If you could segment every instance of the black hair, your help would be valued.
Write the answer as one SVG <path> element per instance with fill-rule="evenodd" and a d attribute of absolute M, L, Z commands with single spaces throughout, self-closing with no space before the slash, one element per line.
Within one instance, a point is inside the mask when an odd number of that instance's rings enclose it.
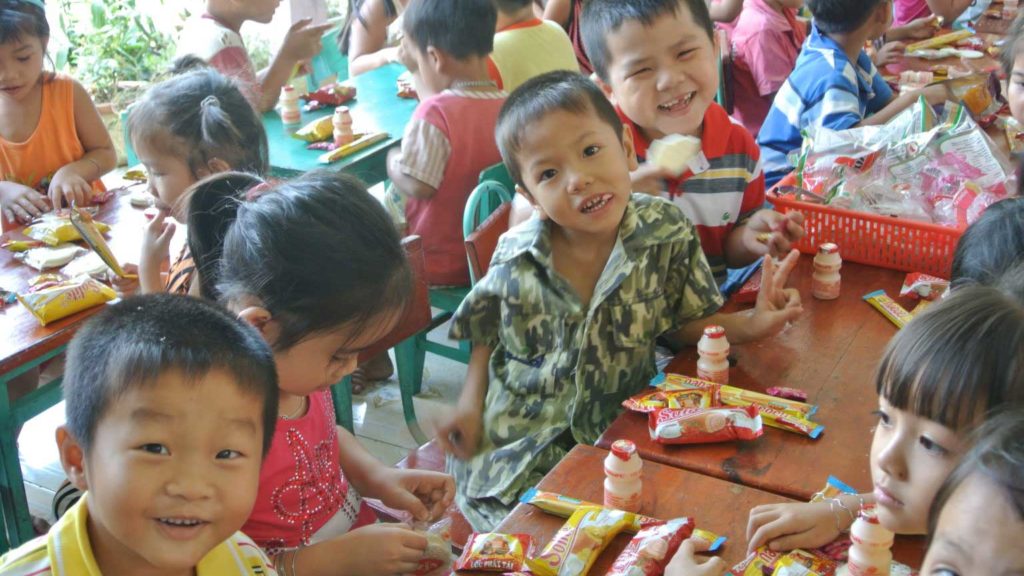
<path fill-rule="evenodd" d="M 222 172 L 208 177 L 194 184 L 186 193 L 188 200 L 188 245 L 200 280 L 199 296 L 215 302 L 220 298 L 217 286 L 220 276 L 220 266 L 224 239 L 228 230 L 237 217 L 238 208 L 249 190 L 264 182 L 258 176 L 237 172 Z"/>
<path fill-rule="evenodd" d="M 349 0 L 347 16 L 338 37 L 338 47 L 341 53 L 347 56 L 349 52 L 349 46 L 352 26 L 357 19 L 366 28 L 367 23 L 362 11 L 363 6 L 368 0 Z M 397 18 L 398 12 L 393 0 L 382 0 L 386 17 L 392 19 Z"/>
<path fill-rule="evenodd" d="M 185 159 L 194 175 L 215 157 L 225 162 L 233 169 L 263 176 L 269 171 L 267 138 L 259 117 L 233 81 L 213 69 L 195 69 L 152 86 L 131 109 L 128 121 L 130 139 L 134 143 L 145 141 L 161 146 L 166 152 Z"/>
<path fill-rule="evenodd" d="M 50 35 L 50 28 L 43 8 L 30 2 L 19 0 L 0 0 L 0 44 L 20 40 L 25 35 L 46 40 Z"/>
<path fill-rule="evenodd" d="M 1000 405 L 1022 406 L 1024 399 L 1024 302 L 994 286 L 969 285 L 956 290 L 915 318 L 899 331 L 886 348 L 876 375 L 876 390 L 890 405 L 936 422 L 957 431 L 972 429 L 986 412 Z"/>
<path fill-rule="evenodd" d="M 63 386 L 68 429 L 87 453 L 90 449 L 98 426 L 113 402 L 130 390 L 153 385 L 160 376 L 169 371 L 180 371 L 189 382 L 196 382 L 211 371 L 219 369 L 229 373 L 240 390 L 262 399 L 263 453 L 269 449 L 273 437 L 278 405 L 277 375 L 272 352 L 257 331 L 216 305 L 189 297 L 160 293 L 130 298 L 108 307 L 90 320 L 76 334 L 68 348 Z"/>
<path fill-rule="evenodd" d="M 580 115 L 592 112 L 612 128 L 621 142 L 623 131 L 623 125 L 614 108 L 600 89 L 589 79 L 577 72 L 567 71 L 553 71 L 529 79 L 512 92 L 502 106 L 496 124 L 496 140 L 504 163 L 513 182 L 525 188 L 518 159 L 523 137 L 531 126 L 552 112 L 560 110 Z"/>
<path fill-rule="evenodd" d="M 991 284 L 1007 270 L 1019 262 L 1024 261 L 1024 197 L 1011 197 L 994 203 L 972 224 L 966 229 L 958 242 L 954 252 L 950 278 L 955 286 L 969 281 L 984 284 Z"/>
<path fill-rule="evenodd" d="M 998 411 L 992 415 L 974 432 L 972 446 L 940 488 L 930 508 L 929 519 L 929 537 L 934 537 L 941 511 L 952 495 L 967 479 L 975 474 L 980 474 L 1002 489 L 1020 520 L 1024 520 L 1024 409 L 1019 406 Z"/>
<path fill-rule="evenodd" d="M 534 0 L 493 0 L 497 11 L 508 14 L 516 12 L 534 4 Z"/>
<path fill-rule="evenodd" d="M 608 82 L 608 69 L 613 57 L 609 54 L 607 39 L 608 35 L 617 31 L 624 23 L 637 21 L 649 27 L 662 16 L 678 14 L 682 6 L 686 7 L 695 23 L 713 40 L 713 24 L 705 0 L 589 0 L 581 16 L 581 33 L 586 53 L 594 70 L 603 81 Z"/>
<path fill-rule="evenodd" d="M 421 53 L 431 46 L 460 60 L 475 56 L 484 57 L 493 52 L 493 40 L 497 17 L 497 12 L 491 0 L 416 0 L 410 3 L 403 14 L 403 28 L 406 35 Z"/>
<path fill-rule="evenodd" d="M 412 291 L 412 274 L 396 229 L 382 205 L 367 192 L 365 185 L 354 178 L 332 170 L 317 170 L 274 186 L 254 200 L 240 205 L 236 219 L 224 239 L 219 288 L 222 301 L 228 303 L 254 298 L 269 311 L 281 327 L 280 335 L 273 344 L 274 350 L 285 351 L 311 335 L 329 332 L 350 324 L 354 335 L 369 327 L 384 313 L 402 311 Z"/>
<path fill-rule="evenodd" d="M 890 0 L 807 0 L 806 4 L 813 16 L 813 22 L 823 33 L 847 33 L 858 29 L 868 20 L 879 5 Z"/>
<path fill-rule="evenodd" d="M 1000 57 L 1003 68 L 1007 78 L 1012 76 L 1014 61 L 1024 48 L 1024 46 L 1021 42 L 1024 37 L 1024 12 L 1017 15 L 1007 33 Z"/>

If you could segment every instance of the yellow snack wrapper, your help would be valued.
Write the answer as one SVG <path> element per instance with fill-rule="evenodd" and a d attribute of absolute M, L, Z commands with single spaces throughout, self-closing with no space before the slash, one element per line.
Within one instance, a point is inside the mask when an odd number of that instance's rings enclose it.
<path fill-rule="evenodd" d="M 53 246 L 63 243 L 81 240 L 82 236 L 67 217 L 46 217 L 25 228 L 23 234 L 30 238 L 44 242 L 48 245 Z M 98 221 L 93 221 L 98 233 L 104 233 L 110 230 L 108 225 Z"/>
<path fill-rule="evenodd" d="M 100 232 L 96 222 L 88 212 L 81 211 L 73 207 L 70 218 L 72 224 L 88 245 L 113 272 L 121 278 L 137 278 L 137 275 L 128 275 L 117 260 Z"/>
<path fill-rule="evenodd" d="M 23 252 L 35 248 L 46 246 L 47 244 L 38 240 L 9 240 L 0 244 L 1 247 L 12 252 Z"/>
<path fill-rule="evenodd" d="M 863 299 L 882 314 L 898 328 L 904 327 L 913 317 L 910 313 L 891 298 L 882 290 L 879 290 L 865 295 Z"/>
<path fill-rule="evenodd" d="M 908 53 L 924 49 L 935 48 L 954 43 L 972 36 L 976 33 L 969 30 L 961 30 L 948 33 L 907 45 L 904 50 Z"/>
<path fill-rule="evenodd" d="M 593 506 L 584 506 L 575 511 L 537 558 L 528 558 L 526 562 L 532 572 L 538 576 L 585 576 L 598 557 L 616 535 L 633 522 L 632 513 Z"/>
<path fill-rule="evenodd" d="M 332 116 L 325 116 L 310 122 L 293 134 L 293 137 L 309 142 L 316 142 L 326 140 L 332 137 L 333 131 Z"/>
<path fill-rule="evenodd" d="M 49 323 L 71 315 L 86 309 L 108 302 L 117 298 L 115 291 L 109 287 L 89 277 L 84 277 L 53 286 L 33 293 L 19 294 L 17 298 L 37 319 L 43 327 Z"/>
<path fill-rule="evenodd" d="M 387 138 L 389 134 L 382 132 L 364 134 L 354 141 L 322 154 L 318 158 L 318 163 L 327 164 L 353 154 Z"/>
<path fill-rule="evenodd" d="M 666 374 L 663 381 L 658 383 L 657 387 L 664 390 L 683 389 L 695 389 L 718 388 L 720 401 L 723 405 L 737 407 L 745 407 L 752 405 L 765 406 L 789 413 L 802 418 L 809 418 L 817 412 L 818 406 L 796 400 L 774 396 L 728 385 L 724 385 L 688 376 L 677 374 Z"/>

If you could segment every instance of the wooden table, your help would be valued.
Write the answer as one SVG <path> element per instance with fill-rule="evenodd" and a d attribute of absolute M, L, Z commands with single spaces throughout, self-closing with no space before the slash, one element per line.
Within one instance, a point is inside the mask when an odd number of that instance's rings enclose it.
<path fill-rule="evenodd" d="M 886 344 L 897 331 L 893 325 L 861 299 L 864 294 L 883 288 L 892 297 L 898 296 L 904 273 L 847 262 L 843 264 L 841 297 L 833 301 L 815 300 L 810 293 L 812 258 L 804 255 L 794 271 L 789 284 L 800 291 L 804 305 L 804 315 L 775 338 L 731 347 L 738 364 L 730 370 L 730 384 L 762 392 L 770 386 L 789 386 L 807 391 L 810 402 L 820 405 L 815 419 L 826 427 L 817 440 L 769 427 L 757 441 L 683 446 L 667 446 L 650 441 L 646 416 L 626 411 L 600 437 L 596 445 L 607 449 L 616 439 L 625 438 L 635 441 L 643 459 L 694 471 L 804 501 L 820 490 L 831 473 L 858 490 L 867 491 L 872 487 L 869 466 L 869 452 L 877 402 L 873 374 Z M 686 348 L 669 365 L 665 371 L 695 376 L 697 355 L 695 348 Z M 901 301 L 904 307 L 911 307 L 913 302 Z"/>
<path fill-rule="evenodd" d="M 665 519 L 688 516 L 695 519 L 697 526 L 729 537 L 719 554 L 730 567 L 746 556 L 746 528 L 750 508 L 758 505 L 791 501 L 786 498 L 759 490 L 653 462 L 645 462 L 643 471 L 644 501 L 641 514 Z M 539 489 L 593 502 L 601 502 L 603 498 L 603 461 L 608 451 L 579 444 L 538 485 Z M 548 514 L 531 505 L 520 504 L 495 530 L 504 533 L 526 533 L 534 537 L 538 552 L 564 523 L 565 519 Z M 899 538 L 893 552 L 896 559 L 911 566 L 919 566 L 924 552 L 923 538 Z M 633 536 L 621 533 L 602 554 L 589 574 L 605 574 Z"/>
<path fill-rule="evenodd" d="M 11 380 L 62 353 L 74 334 L 84 321 L 105 308 L 98 306 L 42 327 L 27 309 L 18 302 L 0 310 L 0 394 L 0 504 L 4 513 L 3 524 L 0 528 L 0 550 L 15 546 L 34 536 L 18 458 L 16 432 L 25 422 L 58 402 L 61 398 L 60 379 L 48 383 L 13 401 L 9 400 L 8 385 Z M 137 262 L 145 220 L 142 209 L 133 208 L 127 199 L 131 192 L 143 186 L 136 185 L 128 189 L 120 189 L 112 199 L 100 207 L 96 219 L 111 225 L 107 238 L 113 252 L 123 262 Z M 11 252 L 0 249 L 0 287 L 17 292 L 25 291 L 29 280 L 41 273 L 15 260 Z M 117 180 L 104 180 L 111 189 L 130 183 Z M 3 234 L 3 238 L 24 239 L 22 235 L 17 230 Z M 180 230 L 175 236 L 184 237 Z"/>
<path fill-rule="evenodd" d="M 270 163 L 273 175 L 280 177 L 291 177 L 317 168 L 330 167 L 350 173 L 362 179 L 370 185 L 386 180 L 386 154 L 388 149 L 400 142 L 407 124 L 417 104 L 417 100 L 398 98 L 396 80 L 406 69 L 399 64 L 389 64 L 346 81 L 356 87 L 357 92 L 355 100 L 346 105 L 351 109 L 355 131 L 382 131 L 388 133 L 388 138 L 357 153 L 329 165 L 318 164 L 317 159 L 323 152 L 306 150 L 307 142 L 291 137 L 292 132 L 313 120 L 333 114 L 333 108 L 326 108 L 310 113 L 303 113 L 301 124 L 290 126 L 283 125 L 277 111 L 272 111 L 263 115 L 263 123 L 268 138 Z"/>

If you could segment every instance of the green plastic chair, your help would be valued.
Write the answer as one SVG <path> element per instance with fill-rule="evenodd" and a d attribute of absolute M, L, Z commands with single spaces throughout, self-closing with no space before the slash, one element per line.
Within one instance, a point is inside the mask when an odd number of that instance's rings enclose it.
<path fill-rule="evenodd" d="M 480 174 L 478 182 L 481 184 L 490 181 L 495 181 L 503 185 L 510 196 L 515 194 L 515 185 L 510 176 L 506 167 L 503 163 L 498 163 L 483 170 Z M 464 232 L 468 235 L 469 232 Z"/>

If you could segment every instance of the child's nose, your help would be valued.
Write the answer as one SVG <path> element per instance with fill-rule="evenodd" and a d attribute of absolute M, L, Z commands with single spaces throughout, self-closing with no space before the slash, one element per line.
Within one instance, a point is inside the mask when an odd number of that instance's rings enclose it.
<path fill-rule="evenodd" d="M 676 67 L 665 66 L 661 68 L 657 76 L 656 82 L 656 86 L 659 91 L 665 91 L 671 89 L 681 81 L 685 74 Z"/>
<path fill-rule="evenodd" d="M 907 479 L 907 472 L 906 459 L 904 449 L 904 443 L 899 436 L 894 436 L 879 454 L 879 468 L 888 475 L 902 481 Z"/>
<path fill-rule="evenodd" d="M 196 463 L 189 464 L 185 463 L 177 467 L 173 478 L 166 483 L 166 492 L 171 496 L 188 500 L 200 500 L 210 498 L 214 495 L 212 485 L 207 479 L 210 475 L 203 466 Z"/>
<path fill-rule="evenodd" d="M 583 192 L 589 185 L 592 179 L 590 177 L 585 171 L 577 170 L 571 170 L 568 179 L 568 191 L 572 194 Z"/>

